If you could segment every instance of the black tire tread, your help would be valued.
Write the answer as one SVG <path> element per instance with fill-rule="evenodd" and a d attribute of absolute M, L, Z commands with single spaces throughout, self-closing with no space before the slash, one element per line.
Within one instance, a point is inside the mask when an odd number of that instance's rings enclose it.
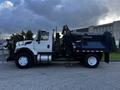
<path fill-rule="evenodd" d="M 84 61 L 84 65 L 89 68 L 97 68 L 99 64 L 100 60 L 99 56 L 96 54 L 87 54 L 85 57 Z M 97 58 L 97 62 L 96 65 L 92 66 L 91 67 L 88 63 L 88 58 L 91 56 L 93 56 Z"/>
<path fill-rule="evenodd" d="M 31 67 L 32 63 L 32 58 L 29 54 L 24 52 L 24 54 L 22 51 L 20 54 L 19 52 L 16 56 L 15 63 L 18 68 L 23 69 Z M 28 59 L 28 64 L 25 66 L 23 66 L 19 65 L 18 60 L 21 56 L 26 56 Z"/>

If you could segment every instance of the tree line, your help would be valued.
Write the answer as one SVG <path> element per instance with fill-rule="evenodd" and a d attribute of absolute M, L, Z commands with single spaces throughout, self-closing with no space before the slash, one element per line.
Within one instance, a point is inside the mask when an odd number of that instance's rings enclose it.
<path fill-rule="evenodd" d="M 8 58 L 8 61 L 13 59 L 14 55 L 14 52 L 16 45 L 17 42 L 27 40 L 33 40 L 33 32 L 30 30 L 29 30 L 26 32 L 22 31 L 22 32 L 14 34 L 13 34 L 9 37 L 11 38 L 6 40 L 7 42 L 6 48 L 8 48 L 9 54 L 10 54 Z"/>
<path fill-rule="evenodd" d="M 31 30 L 29 30 L 26 32 L 22 31 L 21 33 L 13 34 L 11 36 L 9 40 L 14 42 L 15 43 L 19 41 L 28 40 L 33 40 L 33 34 Z"/>

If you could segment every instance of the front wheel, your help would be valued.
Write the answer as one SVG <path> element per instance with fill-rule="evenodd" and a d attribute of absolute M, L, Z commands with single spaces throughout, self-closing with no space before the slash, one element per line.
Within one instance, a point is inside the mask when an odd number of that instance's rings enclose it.
<path fill-rule="evenodd" d="M 16 55 L 16 58 L 15 63 L 17 67 L 21 69 L 30 67 L 32 64 L 31 60 L 31 56 L 29 54 L 25 53 L 20 53 Z"/>
<path fill-rule="evenodd" d="M 99 64 L 100 59 L 99 58 L 97 55 L 93 54 L 88 54 L 87 56 L 86 54 L 85 62 L 85 66 L 89 68 L 96 68 Z"/>

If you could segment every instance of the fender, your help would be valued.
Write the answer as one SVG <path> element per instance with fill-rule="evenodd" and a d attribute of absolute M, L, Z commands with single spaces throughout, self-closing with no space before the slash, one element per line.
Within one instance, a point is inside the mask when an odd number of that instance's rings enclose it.
<path fill-rule="evenodd" d="M 33 55 L 37 55 L 37 53 L 34 49 L 30 49 L 25 47 L 21 48 L 16 49 L 14 53 L 16 53 L 14 54 L 24 51 L 22 52 L 27 52 Z"/>
<path fill-rule="evenodd" d="M 14 54 L 16 56 L 18 53 L 25 52 L 31 55 L 34 61 L 36 61 L 37 55 L 34 54 L 37 52 L 34 52 L 28 48 L 19 48 L 21 49 L 17 49 Z"/>

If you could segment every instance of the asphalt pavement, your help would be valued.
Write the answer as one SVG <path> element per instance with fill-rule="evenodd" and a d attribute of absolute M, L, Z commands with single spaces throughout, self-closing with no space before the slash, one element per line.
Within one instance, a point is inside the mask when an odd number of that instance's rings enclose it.
<path fill-rule="evenodd" d="M 19 69 L 15 66 L 14 62 L 2 62 L 4 63 L 0 63 L 0 90 L 120 90 L 120 62 L 112 62 L 109 64 L 107 64 L 103 62 L 100 63 L 99 67 L 94 69 L 90 69 L 78 64 L 73 64 L 73 66 L 69 67 L 67 67 L 63 64 L 56 64 L 38 65 L 28 69 Z"/>

